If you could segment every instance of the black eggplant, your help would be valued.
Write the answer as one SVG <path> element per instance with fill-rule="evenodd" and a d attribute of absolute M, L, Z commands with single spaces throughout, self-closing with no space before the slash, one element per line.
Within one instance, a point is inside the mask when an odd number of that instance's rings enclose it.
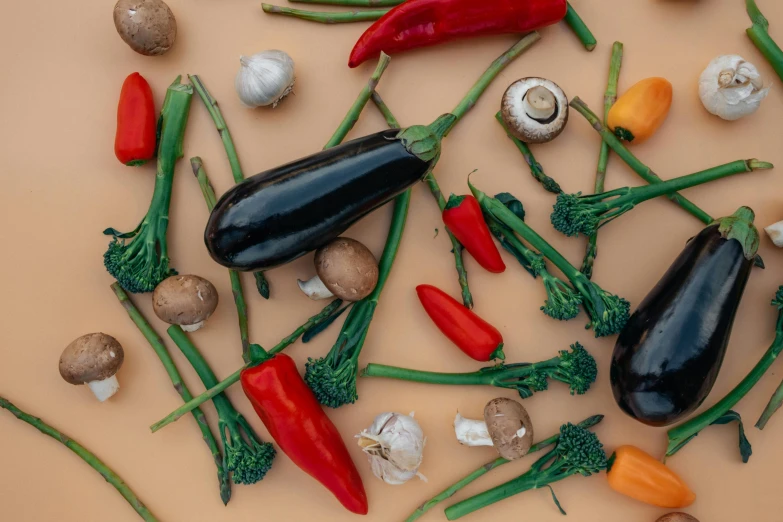
<path fill-rule="evenodd" d="M 742 206 L 733 216 L 723 218 L 708 226 L 690 241 L 656 286 L 641 303 L 619 335 L 613 354 L 610 375 L 614 398 L 623 411 L 640 422 L 654 426 L 664 426 L 674 422 L 698 408 L 710 392 L 721 368 L 736 313 L 753 265 L 760 237 L 753 223 L 754 215 L 751 209 Z"/>
<path fill-rule="evenodd" d="M 390 200 L 424 177 L 439 158 L 440 140 L 428 127 L 417 126 L 402 130 L 388 130 L 356 139 L 251 177 L 235 186 L 220 198 L 210 216 L 205 232 L 205 241 L 211 257 L 221 265 L 241 271 L 266 270 L 289 262 L 322 246 L 338 236 L 359 219 Z"/>

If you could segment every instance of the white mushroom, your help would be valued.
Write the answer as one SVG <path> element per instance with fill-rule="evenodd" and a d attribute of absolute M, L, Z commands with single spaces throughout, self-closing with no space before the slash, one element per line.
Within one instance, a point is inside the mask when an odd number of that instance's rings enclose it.
<path fill-rule="evenodd" d="M 369 295 L 374 289 L 378 280 L 379 273 L 377 260 L 369 249 L 358 241 L 348 238 L 337 238 L 316 251 L 314 262 L 317 275 L 307 281 L 297 280 L 299 287 L 310 298 L 316 300 L 323 299 L 335 296 L 346 301 L 358 301 Z"/>
<path fill-rule="evenodd" d="M 91 333 L 80 337 L 69 344 L 61 354 L 59 362 L 59 371 L 63 379 L 70 384 L 77 385 L 87 384 L 98 400 L 102 402 L 115 394 L 119 389 L 119 384 L 116 375 L 124 360 L 124 350 L 118 341 L 112 336 L 102 333 Z"/>
<path fill-rule="evenodd" d="M 152 296 L 154 313 L 164 322 L 181 326 L 184 331 L 191 332 L 200 329 L 218 306 L 218 293 L 213 284 L 206 279 L 193 275 L 174 275 L 161 282 L 155 289 Z"/>
<path fill-rule="evenodd" d="M 775 223 L 764 228 L 765 231 L 772 241 L 776 247 L 783 247 L 783 220 Z"/>
<path fill-rule="evenodd" d="M 531 419 L 522 405 L 516 401 L 504 398 L 497 398 L 488 402 L 484 410 L 484 420 L 475 420 L 466 418 L 457 413 L 454 424 L 456 437 L 461 444 L 469 446 L 493 446 L 502 457 L 508 460 L 514 460 L 520 458 L 526 454 L 532 445 L 533 437 L 533 428 Z"/>
<path fill-rule="evenodd" d="M 504 122 L 513 136 L 526 143 L 543 143 L 551 141 L 562 132 L 568 122 L 568 99 L 562 89 L 552 81 L 542 78 L 531 77 L 518 80 L 511 84 L 504 93 L 501 104 L 501 114 Z"/>

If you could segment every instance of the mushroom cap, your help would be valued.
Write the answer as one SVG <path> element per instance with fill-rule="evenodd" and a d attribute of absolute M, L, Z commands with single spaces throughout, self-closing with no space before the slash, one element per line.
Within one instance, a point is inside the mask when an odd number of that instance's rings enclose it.
<path fill-rule="evenodd" d="M 513 82 L 504 93 L 501 103 L 501 115 L 508 129 L 513 136 L 526 143 L 544 143 L 555 139 L 563 130 L 567 124 L 569 111 L 568 98 L 560 87 L 552 81 L 538 77 L 526 77 Z M 525 98 L 528 91 L 536 87 L 544 87 L 553 94 L 555 101 L 555 112 L 551 117 L 545 120 L 536 120 L 525 111 Z"/>
<path fill-rule="evenodd" d="M 91 333 L 82 336 L 70 343 L 61 354 L 59 362 L 59 371 L 64 380 L 71 384 L 78 385 L 106 379 L 117 373 L 124 360 L 124 350 L 118 341 L 112 336 L 102 333 Z"/>
<path fill-rule="evenodd" d="M 379 275 L 378 262 L 372 253 L 365 245 L 351 238 L 337 238 L 316 251 L 314 261 L 317 274 L 327 288 L 336 296 L 346 301 L 357 301 L 366 297 L 373 291 L 377 284 Z"/>
<path fill-rule="evenodd" d="M 154 313 L 163 321 L 169 324 L 184 325 L 192 325 L 206 320 L 214 311 L 218 304 L 218 292 L 212 283 L 205 279 L 195 275 L 176 275 L 167 278 L 154 289 L 152 300 Z"/>
<path fill-rule="evenodd" d="M 525 456 L 532 445 L 534 435 L 532 422 L 529 415 L 523 406 L 517 401 L 506 398 L 497 398 L 488 402 L 484 410 L 484 419 L 491 439 L 495 448 L 502 457 L 508 460 L 514 460 Z M 519 432 L 524 427 L 524 432 L 520 437 Z"/>
<path fill-rule="evenodd" d="M 659 518 L 656 522 L 700 522 L 696 518 L 692 516 L 685 513 L 679 512 L 674 512 L 665 515 Z"/>

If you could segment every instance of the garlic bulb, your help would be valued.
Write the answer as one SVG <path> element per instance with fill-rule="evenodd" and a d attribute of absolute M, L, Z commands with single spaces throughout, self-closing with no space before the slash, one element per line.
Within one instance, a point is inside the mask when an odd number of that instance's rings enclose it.
<path fill-rule="evenodd" d="M 408 416 L 391 412 L 378 415 L 371 426 L 357 435 L 359 445 L 367 455 L 374 475 L 389 484 L 397 485 L 405 483 L 416 476 L 425 481 L 425 477 L 418 472 L 422 459 L 422 454 L 426 439 L 420 426 L 414 418 L 412 413 Z"/>
<path fill-rule="evenodd" d="M 235 79 L 235 88 L 243 105 L 251 108 L 270 105 L 274 108 L 287 95 L 292 91 L 295 80 L 294 69 L 294 63 L 290 56 L 281 50 L 266 50 L 248 57 L 241 55 L 240 60 L 241 67 Z"/>
<path fill-rule="evenodd" d="M 764 228 L 765 231 L 772 241 L 776 247 L 783 247 L 783 221 L 780 221 L 768 226 Z"/>
<path fill-rule="evenodd" d="M 730 121 L 735 120 L 755 112 L 769 92 L 769 87 L 764 87 L 764 82 L 755 66 L 737 55 L 725 55 L 714 58 L 700 76 L 699 85 L 699 95 L 704 106 L 710 113 Z"/>

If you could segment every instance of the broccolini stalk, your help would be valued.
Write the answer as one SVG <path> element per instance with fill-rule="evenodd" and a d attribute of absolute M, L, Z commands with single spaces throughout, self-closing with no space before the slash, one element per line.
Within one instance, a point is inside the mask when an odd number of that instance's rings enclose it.
<path fill-rule="evenodd" d="M 326 5 L 360 7 L 392 7 L 400 4 L 405 0 L 289 0 L 293 3 L 300 3 Z"/>
<path fill-rule="evenodd" d="M 522 154 L 525 161 L 528 165 L 532 176 L 542 185 L 544 189 L 552 193 L 557 194 L 561 193 L 562 189 L 557 182 L 546 174 L 542 166 L 538 163 L 528 145 L 511 134 L 508 127 L 503 119 L 500 110 L 495 115 L 496 120 L 500 123 L 509 138 L 516 146 Z"/>
<path fill-rule="evenodd" d="M 571 351 L 561 350 L 556 357 L 537 363 L 503 364 L 483 368 L 476 372 L 464 373 L 444 373 L 420 371 L 378 364 L 369 364 L 362 372 L 362 377 L 378 377 L 433 384 L 452 385 L 477 385 L 492 386 L 516 390 L 522 399 L 531 397 L 534 393 L 547 390 L 550 379 L 562 382 L 568 385 L 572 395 L 586 393 L 595 381 L 597 374 L 597 366 L 593 357 L 578 342 L 570 346 Z"/>
<path fill-rule="evenodd" d="M 103 234 L 114 236 L 104 256 L 104 264 L 107 270 L 120 284 L 126 290 L 133 293 L 151 292 L 164 279 L 177 272 L 170 267 L 167 246 L 167 230 L 169 219 L 169 210 L 176 161 L 183 156 L 183 141 L 192 97 L 193 89 L 191 85 L 182 84 L 179 75 L 167 90 L 159 121 L 159 133 L 160 137 L 157 156 L 157 168 L 154 191 L 150 206 L 146 215 L 142 221 L 133 231 L 122 233 L 112 228 L 105 229 Z"/>
<path fill-rule="evenodd" d="M 752 26 L 746 30 L 747 35 L 767 60 L 781 79 L 783 79 L 783 51 L 771 37 L 769 34 L 769 22 L 760 11 L 755 0 L 746 0 L 746 10 L 752 22 Z"/>
<path fill-rule="evenodd" d="M 157 522 L 157 518 L 152 513 L 142 502 L 120 476 L 110 468 L 91 452 L 72 438 L 49 425 L 44 421 L 21 410 L 8 400 L 0 396 L 0 407 L 10 412 L 18 419 L 32 426 L 44 434 L 58 441 L 77 455 L 100 474 L 105 480 L 115 488 L 139 515 L 145 522 Z"/>
<path fill-rule="evenodd" d="M 535 462 L 529 471 L 512 480 L 455 504 L 446 509 L 445 513 L 448 520 L 455 520 L 502 500 L 528 490 L 549 487 L 555 503 L 562 514 L 566 514 L 551 488 L 551 484 L 575 475 L 588 476 L 599 473 L 607 468 L 607 459 L 601 443 L 594 433 L 585 428 L 568 423 L 560 426 L 560 434 L 555 447 Z"/>
<path fill-rule="evenodd" d="M 263 479 L 272 466 L 276 453 L 272 444 L 261 439 L 242 415 L 236 410 L 226 395 L 222 393 L 211 398 L 218 413 L 218 425 L 224 448 L 224 468 L 231 472 L 235 484 L 253 484 Z M 174 324 L 166 331 L 191 364 L 206 388 L 211 388 L 218 384 L 217 378 L 205 359 L 180 326 Z"/>
<path fill-rule="evenodd" d="M 446 489 L 434 497 L 421 504 L 404 522 L 412 522 L 420 517 L 439 503 L 451 497 L 457 492 L 488 472 L 511 461 L 499 457 L 493 461 L 489 462 Z M 560 435 L 559 433 L 532 445 L 527 454 L 535 453 L 558 442 Z M 576 425 L 583 428 L 589 428 L 595 426 L 603 420 L 604 415 L 596 415 L 586 419 Z"/>
<path fill-rule="evenodd" d="M 389 9 L 362 10 L 334 12 L 314 11 L 303 10 L 284 7 L 262 3 L 262 8 L 265 13 L 270 14 L 277 14 L 314 22 L 327 24 L 360 22 L 377 20 L 387 13 Z"/>
<path fill-rule="evenodd" d="M 564 20 L 569 27 L 575 34 L 587 51 L 593 51 L 597 44 L 595 37 L 587 26 L 571 5 L 569 1 L 567 4 L 567 12 Z"/>
<path fill-rule="evenodd" d="M 627 322 L 629 317 L 630 303 L 624 299 L 606 291 L 590 280 L 572 265 L 555 249 L 530 227 L 498 200 L 489 196 L 475 187 L 468 181 L 469 187 L 484 211 L 490 214 L 493 218 L 521 236 L 524 240 L 548 259 L 567 277 L 575 290 L 582 296 L 582 304 L 590 318 L 590 322 L 588 326 L 594 329 L 596 337 L 610 336 L 620 332 Z"/>

